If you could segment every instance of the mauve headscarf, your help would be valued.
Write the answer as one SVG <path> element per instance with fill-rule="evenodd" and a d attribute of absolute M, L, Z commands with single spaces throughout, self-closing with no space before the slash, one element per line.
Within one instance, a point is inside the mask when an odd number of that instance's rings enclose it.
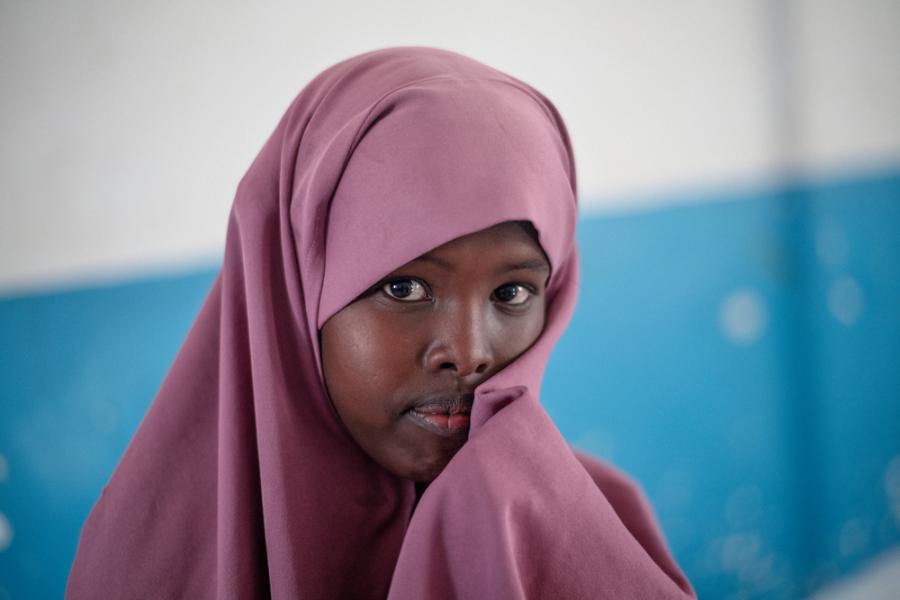
<path fill-rule="evenodd" d="M 469 58 L 441 49 L 405 47 L 379 50 L 344 60 L 321 73 L 297 96 L 238 186 L 229 222 L 223 266 L 155 400 L 85 524 L 67 586 L 68 598 L 528 598 L 684 598 L 694 594 L 669 554 L 646 502 L 631 481 L 604 463 L 573 453 L 536 400 L 548 355 L 570 318 L 577 290 L 575 170 L 567 129 L 551 102 L 529 85 Z M 359 449 L 343 428 L 324 390 L 317 330 L 330 317 L 390 271 L 449 240 L 509 220 L 531 220 L 552 266 L 545 330 L 531 349 L 476 389 L 469 439 L 414 507 L 414 484 L 390 475 Z"/>

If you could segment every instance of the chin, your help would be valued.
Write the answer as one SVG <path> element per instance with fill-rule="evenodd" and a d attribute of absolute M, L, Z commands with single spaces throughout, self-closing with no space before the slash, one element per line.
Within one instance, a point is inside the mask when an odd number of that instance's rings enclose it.
<path fill-rule="evenodd" d="M 406 472 L 405 478 L 422 483 L 429 483 L 435 479 L 444 469 L 458 450 L 460 448 L 455 448 L 451 451 L 447 451 L 428 457 L 419 456 Z"/>
<path fill-rule="evenodd" d="M 408 478 L 419 483 L 430 483 L 441 473 L 446 464 L 443 464 L 439 466 L 431 466 L 417 470 Z"/>

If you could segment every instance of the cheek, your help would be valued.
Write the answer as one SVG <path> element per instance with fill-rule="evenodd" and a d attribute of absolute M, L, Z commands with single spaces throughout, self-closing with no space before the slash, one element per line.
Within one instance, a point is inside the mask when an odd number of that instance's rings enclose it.
<path fill-rule="evenodd" d="M 357 304 L 352 304 L 333 316 L 322 329 L 322 357 L 326 383 L 333 402 L 341 413 L 351 410 L 358 413 L 381 414 L 391 411 L 390 398 L 405 379 L 412 358 L 398 331 L 389 321 Z"/>
<path fill-rule="evenodd" d="M 502 364 L 507 364 L 526 351 L 541 335 L 545 322 L 545 310 L 543 300 L 539 305 L 534 307 L 534 311 L 519 317 L 503 316 L 498 321 L 494 336 L 494 346 Z"/>

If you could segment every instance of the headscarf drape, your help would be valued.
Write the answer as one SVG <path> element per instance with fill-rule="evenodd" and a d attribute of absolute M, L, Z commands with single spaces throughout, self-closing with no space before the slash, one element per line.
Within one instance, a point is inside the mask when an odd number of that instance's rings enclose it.
<path fill-rule="evenodd" d="M 84 526 L 67 587 L 68 598 L 366 598 L 683 597 L 693 592 L 669 555 L 640 493 L 626 478 L 604 464 L 573 453 L 537 402 L 544 365 L 571 315 L 577 291 L 576 180 L 568 131 L 551 101 L 526 83 L 464 56 L 438 49 L 406 47 L 380 50 L 350 58 L 322 72 L 295 98 L 238 186 L 229 220 L 223 265 L 158 394 Z M 359 449 L 344 429 L 325 392 L 318 339 L 320 325 L 388 272 L 445 242 L 503 221 L 530 220 L 551 263 L 546 328 L 528 351 L 476 389 L 469 440 L 415 506 L 414 484 L 390 475 Z"/>

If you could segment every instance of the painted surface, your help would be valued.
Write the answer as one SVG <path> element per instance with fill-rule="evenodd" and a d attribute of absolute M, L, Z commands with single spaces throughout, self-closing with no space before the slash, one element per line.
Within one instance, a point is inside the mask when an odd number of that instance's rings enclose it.
<path fill-rule="evenodd" d="M 672 190 L 761 180 L 788 169 L 819 173 L 900 162 L 900 5 L 896 0 L 679 0 L 570 0 L 564 3 L 457 0 L 451 7 L 443 2 L 336 0 L 320 3 L 275 1 L 263 9 L 252 3 L 214 0 L 139 2 L 41 0 L 0 3 L 0 242 L 0 290 L 43 289 L 64 282 L 103 279 L 218 256 L 235 187 L 294 95 L 323 68 L 357 53 L 393 45 L 433 45 L 468 54 L 537 86 L 559 107 L 572 136 L 584 206 L 592 212 L 619 211 L 696 199 Z"/>
<path fill-rule="evenodd" d="M 638 214 L 586 217 L 580 224 L 584 284 L 575 318 L 552 359 L 543 390 L 544 403 L 566 437 L 576 445 L 607 458 L 633 474 L 647 491 L 674 551 L 703 598 L 794 598 L 850 572 L 900 539 L 900 174 L 896 171 L 847 180 L 800 184 L 707 198 L 677 198 L 676 206 Z M 208 289 L 214 267 L 189 274 L 0 300 L 0 598 L 55 598 L 61 595 L 81 524 L 145 412 Z"/>

